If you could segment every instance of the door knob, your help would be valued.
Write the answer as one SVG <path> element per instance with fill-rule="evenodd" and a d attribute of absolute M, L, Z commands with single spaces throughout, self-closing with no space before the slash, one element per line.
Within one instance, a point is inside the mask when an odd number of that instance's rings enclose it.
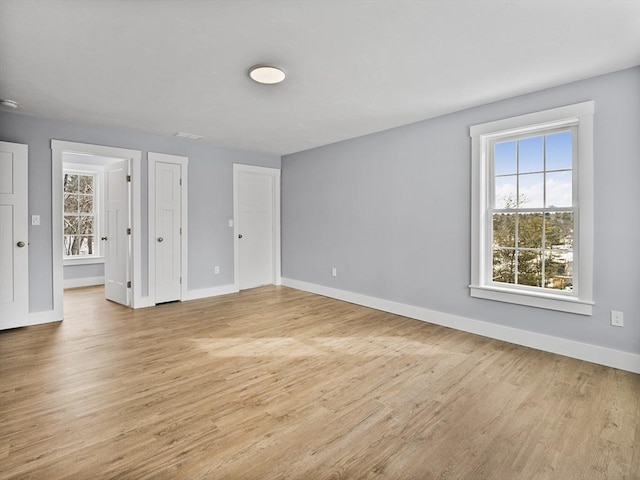
<path fill-rule="evenodd" d="M 242 239 L 243 237 L 242 233 L 241 235 L 240 233 L 238 236 L 239 239 Z"/>
<path fill-rule="evenodd" d="M 159 243 L 163 242 L 164 238 L 163 240 L 163 237 L 158 237 L 157 240 Z"/>
<path fill-rule="evenodd" d="M 16 243 L 17 247 L 21 248 L 25 246 L 25 242 L 21 241 L 20 241 Z"/>
<path fill-rule="evenodd" d="M 108 237 L 105 236 L 101 237 L 101 239 L 102 241 L 106 241 L 108 239 L 106 238 Z"/>

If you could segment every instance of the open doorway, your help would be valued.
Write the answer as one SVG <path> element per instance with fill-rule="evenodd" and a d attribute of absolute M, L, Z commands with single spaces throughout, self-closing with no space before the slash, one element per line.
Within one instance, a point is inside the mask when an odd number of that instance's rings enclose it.
<path fill-rule="evenodd" d="M 52 160 L 53 182 L 52 195 L 54 266 L 54 310 L 58 319 L 63 319 L 63 287 L 71 287 L 104 284 L 104 298 L 126 306 L 134 307 L 139 303 L 141 287 L 140 236 L 141 231 L 140 184 L 140 171 L 141 151 L 111 147 L 52 140 Z"/>
<path fill-rule="evenodd" d="M 103 285 L 105 299 L 130 307 L 131 255 L 130 234 L 131 217 L 130 160 L 70 152 L 62 152 L 63 224 L 63 273 L 65 288 L 82 286 Z"/>

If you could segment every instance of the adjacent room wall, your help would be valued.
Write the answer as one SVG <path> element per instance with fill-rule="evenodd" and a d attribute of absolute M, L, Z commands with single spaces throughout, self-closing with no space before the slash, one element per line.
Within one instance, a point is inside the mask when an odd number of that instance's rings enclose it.
<path fill-rule="evenodd" d="M 63 265 L 63 279 L 65 283 L 65 288 L 72 288 L 82 286 L 91 285 L 104 284 L 104 263 L 97 263 L 93 264 L 73 265 Z M 99 282 L 98 279 L 102 279 Z"/>
<path fill-rule="evenodd" d="M 470 109 L 449 115 L 283 157 L 282 162 L 282 213 L 283 277 L 504 326 L 636 354 L 640 351 L 640 68 L 634 68 Z M 470 273 L 471 169 L 469 129 L 471 125 L 590 100 L 595 100 L 595 253 L 594 316 L 576 315 L 473 298 L 469 296 Z M 609 313 L 611 309 L 624 311 L 625 328 L 610 327 Z M 331 275 L 332 267 L 337 268 L 337 277 Z"/>
<path fill-rule="evenodd" d="M 142 294 L 147 295 L 147 157 L 149 151 L 185 156 L 189 157 L 188 278 L 189 291 L 233 284 L 233 229 L 228 227 L 228 220 L 233 218 L 233 163 L 237 163 L 280 168 L 280 156 L 214 147 L 203 142 L 161 136 L 108 127 L 80 124 L 39 118 L 14 113 L 0 112 L 0 139 L 11 142 L 27 144 L 29 148 L 29 216 L 36 214 L 41 216 L 41 226 L 29 226 L 29 242 L 30 312 L 50 311 L 53 305 L 52 266 L 51 156 L 51 139 L 102 145 L 139 150 L 143 151 L 142 164 L 142 247 L 143 251 Z M 215 265 L 220 266 L 220 274 L 214 275 Z"/>

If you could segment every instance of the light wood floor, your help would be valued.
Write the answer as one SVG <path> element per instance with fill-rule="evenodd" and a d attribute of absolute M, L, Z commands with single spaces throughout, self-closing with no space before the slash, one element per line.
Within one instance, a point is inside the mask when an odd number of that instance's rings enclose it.
<path fill-rule="evenodd" d="M 70 291 L 65 297 L 66 320 L 62 323 L 0 332 L 0 479 L 236 479 L 241 480 L 314 479 L 640 479 L 640 376 L 621 371 L 476 336 L 281 287 L 266 287 L 238 294 L 133 311 L 102 300 L 100 287 Z"/>

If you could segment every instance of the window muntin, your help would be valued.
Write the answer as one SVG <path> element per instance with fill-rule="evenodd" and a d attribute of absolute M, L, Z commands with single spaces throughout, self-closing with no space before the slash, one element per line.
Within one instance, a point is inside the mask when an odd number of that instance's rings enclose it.
<path fill-rule="evenodd" d="M 84 172 L 65 171 L 63 175 L 63 254 L 65 258 L 74 258 L 98 255 L 99 242 L 97 242 L 98 232 L 97 209 L 97 198 L 98 178 L 96 174 Z"/>
<path fill-rule="evenodd" d="M 537 127 L 535 132 L 495 135 L 486 142 L 489 186 L 490 197 L 486 229 L 491 235 L 487 277 L 490 284 L 529 289 L 550 290 L 563 295 L 577 295 L 577 284 L 574 280 L 577 267 L 574 255 L 574 224 L 577 217 L 574 192 L 577 130 L 575 124 L 558 128 Z"/>

